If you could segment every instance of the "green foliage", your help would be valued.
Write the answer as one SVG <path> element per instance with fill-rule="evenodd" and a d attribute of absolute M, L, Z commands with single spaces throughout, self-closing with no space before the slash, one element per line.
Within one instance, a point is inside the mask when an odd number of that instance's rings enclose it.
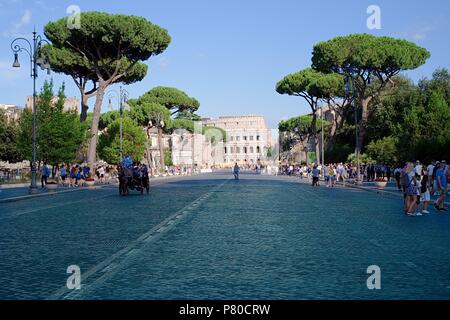
<path fill-rule="evenodd" d="M 417 87 L 408 80 L 396 81 L 398 85 L 392 89 L 383 93 L 378 101 L 373 105 L 374 115 L 370 120 L 370 130 L 369 134 L 370 140 L 378 140 L 388 136 L 395 137 L 397 141 L 396 145 L 398 162 L 403 162 L 418 159 L 424 162 L 428 162 L 434 159 L 449 158 L 450 127 L 448 124 L 450 120 L 450 98 L 447 94 L 450 90 L 450 78 L 446 69 L 438 69 L 431 80 L 422 79 Z"/>
<path fill-rule="evenodd" d="M 403 121 L 397 124 L 397 128 L 396 132 L 399 140 L 398 150 L 403 161 L 414 159 L 419 159 L 423 161 L 430 161 L 433 159 L 445 159 L 450 157 L 450 125 L 450 108 L 448 102 L 444 99 L 443 94 L 439 91 L 432 89 L 431 92 L 425 92 L 424 95 L 430 98 L 424 97 L 424 104 L 420 106 L 416 106 L 405 112 Z"/>
<path fill-rule="evenodd" d="M 317 161 L 317 157 L 315 152 L 308 152 L 308 159 L 309 159 L 308 161 L 309 163 Z"/>
<path fill-rule="evenodd" d="M 385 89 L 371 106 L 372 111 L 368 122 L 367 139 L 368 143 L 364 148 L 367 154 L 371 155 L 375 160 L 397 165 L 405 162 L 418 159 L 425 163 L 429 162 L 434 159 L 450 159 L 450 128 L 448 124 L 450 120 L 450 96 L 445 95 L 450 91 L 450 79 L 447 69 L 438 69 L 433 75 L 433 79 L 423 79 L 416 85 L 406 78 L 396 76 L 394 80 L 396 85 Z M 354 139 L 355 129 L 352 118 L 345 119 L 344 127 L 338 131 L 337 142 L 332 151 L 325 156 L 330 162 L 340 162 L 345 153 L 350 154 L 354 149 Z M 389 152 L 389 156 L 382 155 L 380 151 Z"/>
<path fill-rule="evenodd" d="M 440 92 L 445 100 L 449 105 L 450 97 L 450 74 L 448 70 L 444 68 L 437 68 L 433 73 L 431 80 L 425 78 L 420 81 L 419 82 L 418 86 L 421 92 L 423 92 L 428 99 L 430 96 L 433 92 Z"/>
<path fill-rule="evenodd" d="M 213 144 L 214 144 L 220 141 L 226 142 L 227 140 L 226 132 L 224 129 L 217 127 L 203 126 L 202 129 L 202 135 L 204 135 L 207 141 L 208 141 Z"/>
<path fill-rule="evenodd" d="M 151 122 L 153 126 L 160 126 L 161 121 L 165 122 L 164 123 L 164 130 L 170 130 L 172 123 L 170 112 L 167 108 L 160 104 L 143 100 L 137 99 L 139 100 L 130 100 L 129 103 L 131 107 L 130 113 L 130 117 L 139 125 L 144 127 L 149 125 L 149 122 Z"/>
<path fill-rule="evenodd" d="M 63 111 L 65 98 L 63 85 L 59 90 L 56 102 L 52 101 L 53 97 L 53 81 L 45 82 L 41 91 L 36 99 L 37 123 L 36 138 L 38 159 L 46 162 L 50 164 L 68 163 L 75 160 L 77 151 L 80 146 L 86 138 L 86 128 L 79 121 L 76 111 Z M 20 125 L 21 131 L 19 135 L 18 147 L 27 159 L 31 160 L 32 156 L 32 112 L 26 108 L 23 113 L 21 118 Z"/>
<path fill-rule="evenodd" d="M 327 163 L 335 163 L 346 162 L 348 158 L 348 157 L 355 149 L 353 144 L 353 146 L 347 143 L 340 142 L 336 144 L 334 144 L 332 149 L 326 151 L 325 154 L 325 159 Z"/>
<path fill-rule="evenodd" d="M 120 112 L 116 110 L 112 110 L 114 111 L 109 111 L 105 113 L 103 113 L 100 117 L 99 126 L 99 130 L 102 130 L 109 126 L 111 123 L 118 119 L 120 119 Z"/>
<path fill-rule="evenodd" d="M 280 132 L 296 132 L 296 128 L 299 133 L 311 134 L 311 126 L 313 119 L 313 115 L 304 115 L 302 116 L 294 117 L 287 119 L 289 120 L 284 120 L 280 121 L 278 128 Z M 323 119 L 324 130 L 326 131 L 328 126 L 331 124 L 327 121 Z M 317 125 L 320 129 L 322 125 L 322 119 L 316 118 Z"/>
<path fill-rule="evenodd" d="M 400 40 L 388 37 L 379 37 L 367 34 L 354 34 L 346 36 L 340 36 L 333 39 L 316 44 L 313 49 L 312 64 L 313 68 L 324 72 L 335 72 L 345 74 L 352 70 L 363 70 L 374 75 L 381 74 L 391 76 L 395 74 L 400 70 L 414 69 L 425 63 L 426 60 L 430 57 L 430 53 L 425 49 L 405 40 Z"/>
<path fill-rule="evenodd" d="M 14 162 L 18 162 L 22 160 L 22 156 L 21 152 L 17 149 L 17 142 L 19 134 L 19 127 L 17 122 L 12 120 L 8 120 L 6 114 L 0 109 L 0 160 L 5 161 Z"/>
<path fill-rule="evenodd" d="M 390 136 L 376 141 L 372 141 L 367 147 L 367 155 L 378 163 L 384 163 L 393 165 L 394 164 L 398 164 L 398 153 L 397 146 L 398 140 L 394 137 Z"/>
<path fill-rule="evenodd" d="M 359 156 L 359 160 L 360 164 L 362 164 L 375 163 L 375 162 L 371 157 L 366 154 L 360 154 Z M 348 155 L 346 163 L 347 162 L 353 164 L 357 164 L 357 159 L 355 155 L 355 153 L 352 153 Z"/>
<path fill-rule="evenodd" d="M 174 114 L 184 111 L 191 113 L 195 112 L 199 108 L 200 104 L 195 98 L 190 97 L 185 93 L 177 88 L 167 87 L 155 87 L 140 97 L 137 102 L 138 104 L 149 103 L 156 103 L 164 106 Z"/>
<path fill-rule="evenodd" d="M 359 144 L 362 148 L 366 141 L 368 121 L 370 114 L 369 106 L 378 95 L 388 86 L 392 85 L 392 80 L 400 71 L 414 69 L 422 65 L 429 58 L 430 54 L 427 50 L 405 40 L 400 40 L 388 37 L 379 37 L 367 34 L 352 34 L 347 36 L 341 36 L 316 44 L 313 49 L 312 64 L 313 69 L 327 73 L 337 73 L 355 79 L 351 83 L 348 94 L 353 96 L 361 110 L 359 140 Z"/>
<path fill-rule="evenodd" d="M 164 148 L 164 164 L 168 166 L 172 166 L 173 164 L 172 157 L 172 153 L 170 149 L 168 148 Z"/>
<path fill-rule="evenodd" d="M 193 112 L 186 110 L 181 110 L 176 114 L 175 119 L 184 119 L 194 121 L 199 121 L 201 120 L 201 116 L 198 115 Z"/>
<path fill-rule="evenodd" d="M 328 73 L 328 74 L 320 72 L 310 68 L 306 68 L 298 72 L 288 75 L 276 84 L 276 91 L 280 94 L 285 94 L 306 97 L 325 98 L 337 96 L 342 96 L 344 85 L 344 78 L 338 74 Z"/>
<path fill-rule="evenodd" d="M 82 12 L 80 16 L 81 24 L 80 28 L 67 28 L 67 17 L 45 25 L 45 35 L 53 43 L 43 48 L 41 54 L 46 56 L 54 70 L 71 76 L 80 91 L 82 99 L 81 122 L 85 119 L 88 108 L 86 100 L 96 95 L 87 160 L 91 168 L 96 160 L 96 153 L 98 129 L 98 123 L 101 111 L 101 104 L 106 88 L 115 83 L 123 83 L 127 84 L 142 80 L 147 72 L 147 65 L 142 62 L 153 56 L 162 53 L 167 47 L 171 40 L 166 30 L 155 25 L 143 18 L 134 16 L 93 12 Z M 92 82 L 91 90 L 87 89 L 86 84 Z"/>
<path fill-rule="evenodd" d="M 388 88 L 384 90 L 371 106 L 371 111 L 370 120 L 367 126 L 367 141 L 378 140 L 393 134 L 397 131 L 396 124 L 403 122 L 404 115 L 411 109 L 421 105 L 423 100 L 422 96 L 420 92 L 413 82 L 405 78 L 397 76 L 394 80 L 396 84 L 394 88 Z"/>
<path fill-rule="evenodd" d="M 100 78 L 109 79 L 114 74 L 124 74 L 121 78 L 114 81 L 128 83 L 142 80 L 147 72 L 147 66 L 140 62 L 148 59 L 153 55 L 161 54 L 167 47 L 171 40 L 166 30 L 155 25 L 143 18 L 134 16 L 96 12 L 81 12 L 81 28 L 68 29 L 66 17 L 53 22 L 49 22 L 44 28 L 46 36 L 53 44 L 43 48 L 43 53 L 49 60 L 53 70 L 72 76 L 82 77 L 95 82 Z"/>
<path fill-rule="evenodd" d="M 184 129 L 192 133 L 194 132 L 194 121 L 186 119 L 180 118 L 178 118 L 171 121 L 171 128 L 170 128 L 172 132 L 178 129 Z"/>
<path fill-rule="evenodd" d="M 138 161 L 142 160 L 145 149 L 146 136 L 142 128 L 133 121 L 129 116 L 123 116 L 123 155 L 130 155 L 134 160 Z M 120 122 L 118 118 L 108 125 L 106 132 L 102 133 L 99 138 L 99 144 L 98 146 L 100 158 L 109 163 L 120 163 Z"/>

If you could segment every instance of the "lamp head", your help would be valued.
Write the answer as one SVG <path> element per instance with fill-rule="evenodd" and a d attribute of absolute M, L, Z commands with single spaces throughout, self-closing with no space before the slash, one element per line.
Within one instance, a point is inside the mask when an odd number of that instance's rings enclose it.
<path fill-rule="evenodd" d="M 111 112 L 113 109 L 111 98 L 109 98 L 108 108 Z"/>
<path fill-rule="evenodd" d="M 14 53 L 14 60 L 13 67 L 15 68 L 19 68 L 20 66 L 20 64 L 18 58 L 18 53 Z"/>
<path fill-rule="evenodd" d="M 42 71 L 44 68 L 44 62 L 42 58 L 41 57 L 37 57 L 39 58 L 36 58 L 36 64 L 41 67 Z"/>
<path fill-rule="evenodd" d="M 124 110 L 129 111 L 130 110 L 130 106 L 127 102 L 127 99 L 125 99 L 125 101 L 123 103 Z"/>

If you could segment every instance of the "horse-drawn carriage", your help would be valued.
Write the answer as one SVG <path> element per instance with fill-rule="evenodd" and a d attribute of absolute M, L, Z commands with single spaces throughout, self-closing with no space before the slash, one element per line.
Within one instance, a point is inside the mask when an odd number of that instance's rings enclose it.
<path fill-rule="evenodd" d="M 129 190 L 135 190 L 141 193 L 141 196 L 144 192 L 145 189 L 148 195 L 150 187 L 148 170 L 146 166 L 132 166 L 126 167 L 120 164 L 118 168 L 119 190 L 119 194 L 124 196 L 129 194 Z"/>

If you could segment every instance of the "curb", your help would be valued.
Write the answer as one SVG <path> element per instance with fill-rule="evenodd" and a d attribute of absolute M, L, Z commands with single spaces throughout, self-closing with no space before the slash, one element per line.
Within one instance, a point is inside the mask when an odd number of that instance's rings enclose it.
<path fill-rule="evenodd" d="M 51 192 L 48 192 L 37 194 L 28 195 L 13 197 L 2 199 L 0 199 L 0 203 L 7 203 L 36 198 L 43 197 L 52 196 L 60 194 L 75 192 L 79 191 L 88 190 L 99 189 L 103 187 L 104 186 L 95 186 L 92 188 L 84 188 L 86 187 L 80 188 L 76 188 L 67 190 Z"/>

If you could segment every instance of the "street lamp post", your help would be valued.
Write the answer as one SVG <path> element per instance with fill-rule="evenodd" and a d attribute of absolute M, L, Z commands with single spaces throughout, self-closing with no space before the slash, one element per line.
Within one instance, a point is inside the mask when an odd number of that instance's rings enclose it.
<path fill-rule="evenodd" d="M 112 90 L 108 93 L 109 103 L 109 109 L 111 110 L 113 109 L 112 104 L 112 95 L 115 94 L 118 96 L 118 100 L 120 119 L 120 160 L 124 159 L 123 158 L 123 113 L 124 107 L 128 109 L 128 105 L 127 103 L 129 95 L 128 91 L 127 91 L 121 87 L 120 86 L 119 93 L 118 92 L 114 90 Z"/>
<path fill-rule="evenodd" d="M 360 155 L 359 136 L 358 119 L 357 112 L 357 108 L 355 96 L 355 77 L 353 73 L 351 73 L 346 77 L 346 81 L 345 90 L 348 97 L 351 93 L 353 96 L 354 115 L 355 125 L 355 153 L 357 164 L 357 184 L 360 184 L 361 181 L 360 176 Z"/>
<path fill-rule="evenodd" d="M 325 165 L 324 160 L 324 122 L 323 109 L 323 105 L 322 103 L 321 110 L 321 163 L 323 167 Z"/>
<path fill-rule="evenodd" d="M 30 75 L 33 80 L 33 94 L 32 117 L 32 158 L 31 171 L 32 175 L 29 193 L 32 194 L 37 192 L 36 175 L 36 79 L 38 76 L 38 66 L 40 66 L 42 70 L 47 70 L 47 74 L 50 74 L 50 66 L 39 54 L 43 43 L 51 44 L 46 40 L 44 39 L 33 30 L 33 35 L 32 42 L 25 38 L 20 37 L 13 40 L 11 44 L 11 48 L 14 54 L 14 62 L 12 66 L 15 68 L 20 68 L 20 63 L 18 57 L 19 53 L 24 51 L 30 56 Z"/>

